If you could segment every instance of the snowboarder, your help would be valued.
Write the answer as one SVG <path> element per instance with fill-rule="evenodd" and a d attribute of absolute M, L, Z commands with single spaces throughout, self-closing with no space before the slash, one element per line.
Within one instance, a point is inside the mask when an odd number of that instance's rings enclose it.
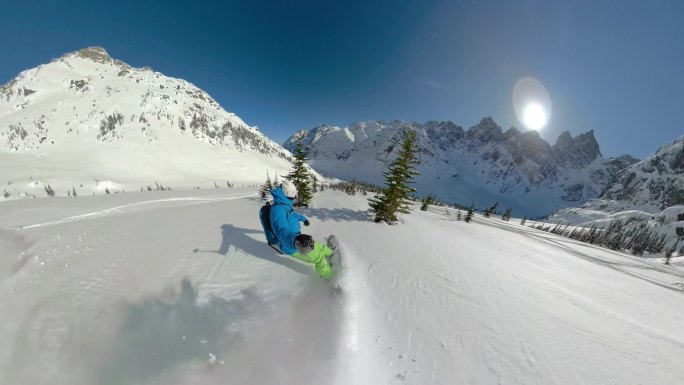
<path fill-rule="evenodd" d="M 306 217 L 293 209 L 293 203 L 297 195 L 297 190 L 294 184 L 286 179 L 280 185 L 270 191 L 273 198 L 273 203 L 270 208 L 270 229 L 273 234 L 269 234 L 267 225 L 264 226 L 269 244 L 276 244 L 282 252 L 300 260 L 313 264 L 316 272 L 324 279 L 329 280 L 334 274 L 327 260 L 335 253 L 333 249 L 319 242 L 314 241 L 310 235 L 302 234 L 299 222 L 303 222 L 304 226 L 309 226 L 310 222 Z"/>

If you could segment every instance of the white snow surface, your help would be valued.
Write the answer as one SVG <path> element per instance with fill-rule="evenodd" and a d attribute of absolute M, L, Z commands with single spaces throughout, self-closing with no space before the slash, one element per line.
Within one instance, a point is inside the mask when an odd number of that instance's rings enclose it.
<path fill-rule="evenodd" d="M 265 243 L 256 213 L 261 203 L 250 190 L 226 189 L 218 190 L 147 192 L 67 198 L 10 201 L 0 204 L 0 384 L 466 384 L 684 384 L 684 314 L 684 261 L 678 260 L 671 266 L 579 243 L 508 222 L 477 216 L 471 224 L 454 220 L 454 211 L 434 207 L 402 217 L 401 225 L 389 226 L 368 221 L 366 198 L 329 191 L 317 194 L 311 208 L 302 210 L 312 222 L 305 230 L 320 240 L 332 232 L 340 238 L 345 264 L 340 290 L 333 290 L 304 263 L 274 253 Z"/>

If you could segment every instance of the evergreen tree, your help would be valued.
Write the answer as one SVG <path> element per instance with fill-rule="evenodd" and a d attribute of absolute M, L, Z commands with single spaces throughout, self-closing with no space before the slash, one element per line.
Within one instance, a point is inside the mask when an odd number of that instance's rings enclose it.
<path fill-rule="evenodd" d="M 259 194 L 262 200 L 267 198 L 267 194 L 269 194 L 273 187 L 274 187 L 270 178 L 268 171 L 267 172 L 267 178 L 265 182 L 261 187 L 259 190 Z"/>
<path fill-rule="evenodd" d="M 521 221 L 520 225 L 524 226 L 526 222 L 527 219 L 526 214 Z"/>
<path fill-rule="evenodd" d="M 484 216 L 488 218 L 494 213 L 498 205 L 498 201 L 491 206 L 484 212 Z"/>
<path fill-rule="evenodd" d="M 466 223 L 470 223 L 474 215 L 474 210 L 475 210 L 474 206 L 474 202 L 468 209 L 468 210 L 464 219 L 464 220 Z"/>
<path fill-rule="evenodd" d="M 509 221 L 511 217 L 512 208 L 509 207 L 504 213 L 502 217 L 502 220 L 507 221 Z"/>
<path fill-rule="evenodd" d="M 297 141 L 295 153 L 295 160 L 292 171 L 288 174 L 287 179 L 291 181 L 297 188 L 297 198 L 294 206 L 307 206 L 312 198 L 312 194 L 310 184 L 311 177 L 308 170 L 305 162 L 306 160 L 306 155 L 303 149 L 302 139 L 300 137 Z"/>
<path fill-rule="evenodd" d="M 422 204 L 420 210 L 424 211 L 428 211 L 427 210 L 429 206 L 430 205 L 434 203 L 434 197 L 431 195 L 429 195 L 422 200 Z"/>
<path fill-rule="evenodd" d="M 462 214 L 460 209 L 457 209 L 457 220 L 460 221 L 462 220 Z"/>
<path fill-rule="evenodd" d="M 389 223 L 396 222 L 398 213 L 408 214 L 410 211 L 409 205 L 410 199 L 410 194 L 417 191 L 408 185 L 412 183 L 414 177 L 420 174 L 414 169 L 418 162 L 417 158 L 416 137 L 415 131 L 408 131 L 401 145 L 401 148 L 396 159 L 389 165 L 388 170 L 384 172 L 385 180 L 385 187 L 376 197 L 369 199 L 370 210 L 375 216 L 375 222 L 379 222 L 383 221 Z"/>

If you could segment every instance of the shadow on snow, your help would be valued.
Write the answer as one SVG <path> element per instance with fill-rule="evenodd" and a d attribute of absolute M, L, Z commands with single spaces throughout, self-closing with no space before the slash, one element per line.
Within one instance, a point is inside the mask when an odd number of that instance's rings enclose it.
<path fill-rule="evenodd" d="M 348 221 L 368 221 L 370 218 L 367 211 L 355 210 L 344 208 L 329 209 L 327 208 L 303 208 L 302 213 L 309 217 L 316 218 L 322 221 L 335 221 L 339 222 Z"/>
<path fill-rule="evenodd" d="M 265 238 L 263 242 L 258 241 L 247 234 L 257 234 L 263 237 L 263 232 L 259 230 L 240 228 L 230 224 L 225 224 L 221 226 L 222 241 L 218 250 L 212 251 L 194 249 L 193 252 L 214 252 L 225 256 L 232 247 L 240 250 L 249 255 L 275 263 L 279 264 L 301 274 L 308 275 L 312 275 L 312 268 L 304 264 L 300 263 L 286 255 L 276 255 L 274 250 L 267 245 Z"/>

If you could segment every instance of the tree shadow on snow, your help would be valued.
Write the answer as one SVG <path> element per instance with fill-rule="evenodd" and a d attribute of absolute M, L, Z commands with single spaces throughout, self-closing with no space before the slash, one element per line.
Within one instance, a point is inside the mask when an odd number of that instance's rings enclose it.
<path fill-rule="evenodd" d="M 230 224 L 225 224 L 221 226 L 222 241 L 218 250 L 212 251 L 225 256 L 233 246 L 249 255 L 275 263 L 279 264 L 301 274 L 308 275 L 312 275 L 312 268 L 297 261 L 286 255 L 276 255 L 274 250 L 267 245 L 265 238 L 263 242 L 258 241 L 247 234 L 257 234 L 263 238 L 263 232 L 259 230 L 240 228 Z M 199 252 L 205 250 L 194 249 L 193 252 Z"/>
<path fill-rule="evenodd" d="M 181 291 L 176 299 L 169 301 L 159 298 L 151 298 L 135 304 L 127 304 L 124 310 L 124 320 L 118 335 L 114 338 L 108 354 L 98 371 L 99 383 L 106 385 L 140 383 L 150 379 L 184 361 L 195 360 L 207 362 L 210 353 L 215 355 L 225 351 L 226 347 L 233 348 L 242 342 L 240 329 L 248 328 L 247 322 L 265 310 L 264 302 L 250 290 L 243 290 L 241 298 L 227 300 L 213 296 L 205 303 L 198 303 L 196 290 L 186 278 L 181 284 Z"/>
<path fill-rule="evenodd" d="M 305 208 L 301 210 L 306 216 L 316 218 L 322 221 L 326 221 L 330 220 L 339 222 L 348 221 L 368 221 L 370 218 L 367 211 L 355 210 L 344 208 L 329 209 L 327 208 Z"/>

